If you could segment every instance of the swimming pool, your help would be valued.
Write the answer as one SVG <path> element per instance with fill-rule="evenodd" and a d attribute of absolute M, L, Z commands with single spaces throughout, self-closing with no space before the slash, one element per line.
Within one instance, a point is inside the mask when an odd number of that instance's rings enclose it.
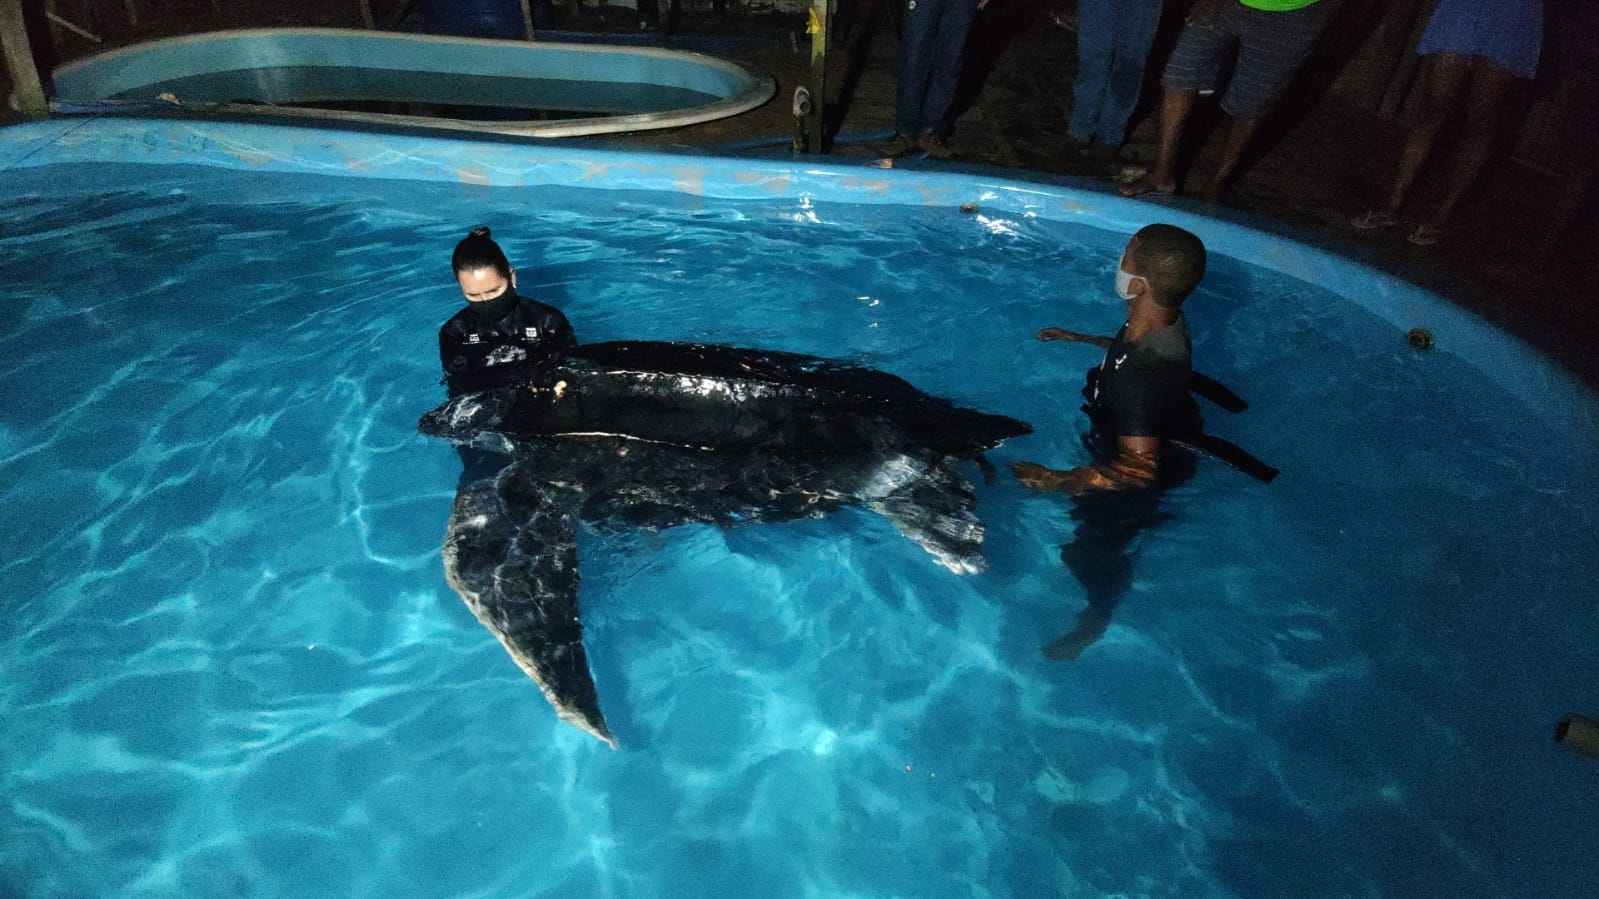
<path fill-rule="evenodd" d="M 1594 401 L 1506 338 L 1405 285 L 1269 235 L 1061 187 L 983 177 L 466 143 L 258 126 L 107 120 L 51 122 L 2 130 L 0 508 L 10 545 L 0 568 L 0 890 L 30 895 L 1098 896 L 1579 895 L 1588 882 L 1599 765 L 1552 744 L 1554 719 L 1598 706 Z M 1070 664 L 1044 661 L 1037 648 L 1069 628 L 1084 594 L 1057 558 L 1072 525 L 1066 502 L 1026 495 L 1007 475 L 978 488 L 990 570 L 956 577 L 866 513 L 779 525 L 582 537 L 586 641 L 620 751 L 565 727 L 444 584 L 437 552 L 459 464 L 449 447 L 414 434 L 415 417 L 439 399 L 434 329 L 456 306 L 445 259 L 467 227 L 487 221 L 505 241 L 525 293 L 563 306 L 584 338 L 710 339 L 862 360 L 965 404 L 1030 420 L 1038 431 L 991 454 L 993 460 L 1079 461 L 1076 389 L 1093 353 L 1032 340 L 1045 323 L 1108 331 L 1119 323 L 1109 280 L 1126 233 L 1153 215 L 1199 231 L 1219 256 L 1190 313 L 1197 365 L 1252 401 L 1240 416 L 1207 410 L 1210 427 L 1285 469 L 1270 487 L 1209 463 L 1169 501 L 1174 519 L 1142 536 L 1131 589 L 1105 638 Z M 1418 354 L 1402 338 L 1418 324 L 1435 332 L 1438 350 Z"/>

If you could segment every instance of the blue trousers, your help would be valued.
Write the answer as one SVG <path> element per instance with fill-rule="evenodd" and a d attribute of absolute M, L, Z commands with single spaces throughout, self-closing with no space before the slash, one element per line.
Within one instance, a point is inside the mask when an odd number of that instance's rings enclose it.
<path fill-rule="evenodd" d="M 977 11 L 977 0 L 906 0 L 901 43 L 896 98 L 895 131 L 901 135 L 914 138 L 929 133 L 941 136 L 946 134 L 950 124 L 944 120 L 954 98 L 961 67 L 961 54 Z"/>
<path fill-rule="evenodd" d="M 1147 59 L 1160 18 L 1163 0 L 1078 0 L 1078 66 L 1068 127 L 1068 134 L 1077 140 L 1119 147 L 1123 143 L 1128 122 L 1138 101 Z"/>

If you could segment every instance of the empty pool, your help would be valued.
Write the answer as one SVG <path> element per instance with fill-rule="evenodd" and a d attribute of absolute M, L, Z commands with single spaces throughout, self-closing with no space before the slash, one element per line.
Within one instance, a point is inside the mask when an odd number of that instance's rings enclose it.
<path fill-rule="evenodd" d="M 399 125 L 536 137 L 591 135 L 683 126 L 737 115 L 764 104 L 776 92 L 773 80 L 734 63 L 699 54 L 653 48 L 527 42 L 337 29 L 263 29 L 215 32 L 149 42 L 82 59 L 58 68 L 53 75 L 59 99 L 75 104 L 97 101 L 150 102 L 164 95 L 174 97 L 183 109 L 394 126 Z"/>

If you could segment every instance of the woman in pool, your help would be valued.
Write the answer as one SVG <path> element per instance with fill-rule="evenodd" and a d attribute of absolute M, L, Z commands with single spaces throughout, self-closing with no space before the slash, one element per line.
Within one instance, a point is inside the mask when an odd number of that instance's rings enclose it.
<path fill-rule="evenodd" d="M 448 320 L 439 331 L 440 357 L 449 396 L 539 380 L 558 364 L 565 350 L 577 343 L 573 330 L 561 310 L 516 294 L 516 273 L 486 227 L 477 227 L 458 243 L 452 257 L 452 267 L 467 305 Z"/>

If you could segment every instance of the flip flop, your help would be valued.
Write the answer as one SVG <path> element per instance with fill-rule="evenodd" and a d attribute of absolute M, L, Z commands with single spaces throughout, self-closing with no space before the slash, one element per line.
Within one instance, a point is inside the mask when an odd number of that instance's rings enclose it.
<path fill-rule="evenodd" d="M 1428 225 L 1417 225 L 1413 231 L 1406 238 L 1411 244 L 1422 247 L 1429 247 L 1438 243 L 1443 229 Z"/>
<path fill-rule="evenodd" d="M 1396 217 L 1382 210 L 1376 209 L 1371 209 L 1354 218 L 1350 222 L 1351 226 L 1359 230 L 1372 230 L 1391 227 L 1399 223 Z"/>
<path fill-rule="evenodd" d="M 1118 191 L 1121 196 L 1127 198 L 1138 198 L 1152 195 L 1159 196 L 1171 196 L 1175 194 L 1175 189 L 1163 189 L 1156 186 L 1146 177 L 1141 176 L 1135 180 L 1121 186 Z"/>
<path fill-rule="evenodd" d="M 937 160 L 949 160 L 954 156 L 954 152 L 945 139 L 934 135 L 923 135 L 918 141 L 918 146 L 923 152 L 923 158 L 931 158 Z"/>
<path fill-rule="evenodd" d="M 881 153 L 885 158 L 900 158 L 919 151 L 916 140 L 896 133 L 893 138 L 882 146 Z"/>

